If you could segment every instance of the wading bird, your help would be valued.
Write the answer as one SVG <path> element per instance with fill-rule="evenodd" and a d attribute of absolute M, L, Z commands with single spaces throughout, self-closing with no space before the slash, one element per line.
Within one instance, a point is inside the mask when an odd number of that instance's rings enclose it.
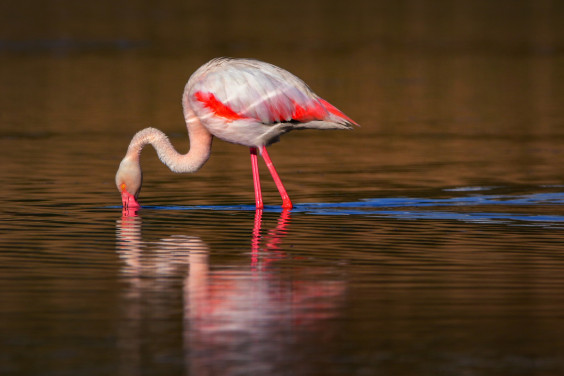
<path fill-rule="evenodd" d="M 139 209 L 138 197 L 142 182 L 142 173 L 140 163 L 140 154 L 143 147 L 149 143 L 154 147 L 161 161 L 174 172 L 181 173 L 195 172 L 203 166 L 210 156 L 213 135 L 228 142 L 244 145 L 250 148 L 256 208 L 263 208 L 257 157 L 257 153 L 261 154 L 281 195 L 283 208 L 292 208 L 292 203 L 265 148 L 278 140 L 280 136 L 290 131 L 300 129 L 349 129 L 358 124 L 335 107 L 315 94 L 303 81 L 287 71 L 265 62 L 249 59 L 215 58 L 195 71 L 186 84 L 182 99 L 183 110 L 190 141 L 190 150 L 185 154 L 178 153 L 163 132 L 154 128 L 143 129 L 134 135 L 116 174 L 116 185 L 121 194 L 124 209 Z"/>

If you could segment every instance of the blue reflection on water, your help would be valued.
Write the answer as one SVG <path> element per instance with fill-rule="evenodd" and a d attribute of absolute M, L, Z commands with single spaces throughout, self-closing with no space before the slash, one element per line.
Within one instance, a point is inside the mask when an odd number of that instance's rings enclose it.
<path fill-rule="evenodd" d="M 415 198 L 411 197 L 373 198 L 352 202 L 322 203 L 308 203 L 296 204 L 292 210 L 293 213 L 303 213 L 317 215 L 354 215 L 388 217 L 405 220 L 450 220 L 479 223 L 510 223 L 524 225 L 547 226 L 551 227 L 555 226 L 562 227 L 564 223 L 564 215 L 540 214 L 538 206 L 546 207 L 564 205 L 564 193 L 536 193 L 525 195 L 510 195 L 496 194 L 486 195 L 473 193 L 484 189 L 475 189 L 470 187 L 453 190 L 444 190 L 451 192 L 471 192 L 471 195 L 458 197 L 438 198 Z M 143 209 L 154 210 L 208 210 L 231 211 L 255 211 L 254 205 L 196 205 L 192 206 L 143 206 Z M 483 211 L 484 206 L 496 206 L 505 208 L 503 212 L 489 211 Z M 279 206 L 266 206 L 264 212 L 278 212 L 282 210 Z M 526 213 L 514 213 L 506 210 L 519 207 L 528 209 Z M 435 207 L 445 208 L 445 210 L 431 210 Z M 483 209 L 478 211 L 472 211 L 472 207 Z"/>

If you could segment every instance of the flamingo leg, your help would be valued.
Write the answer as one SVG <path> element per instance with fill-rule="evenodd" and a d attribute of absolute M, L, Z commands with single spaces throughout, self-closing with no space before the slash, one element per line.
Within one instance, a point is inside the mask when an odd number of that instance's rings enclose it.
<path fill-rule="evenodd" d="M 250 153 L 252 169 L 255 195 L 256 209 L 263 209 L 263 203 L 261 189 L 259 171 L 258 166 L 257 151 L 257 147 L 250 147 Z"/>
<path fill-rule="evenodd" d="M 288 194 L 287 193 L 285 187 L 284 187 L 280 178 L 271 160 L 265 146 L 262 149 L 262 156 L 270 172 L 280 194 L 283 202 L 282 207 L 286 209 L 291 209 L 293 206 Z"/>

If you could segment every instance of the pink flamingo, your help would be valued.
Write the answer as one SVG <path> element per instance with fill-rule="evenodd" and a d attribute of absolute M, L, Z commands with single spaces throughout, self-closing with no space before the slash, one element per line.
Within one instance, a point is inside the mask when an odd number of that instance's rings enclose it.
<path fill-rule="evenodd" d="M 282 208 L 292 208 L 291 201 L 266 150 L 266 146 L 278 141 L 280 136 L 292 130 L 301 129 L 349 129 L 358 124 L 335 107 L 315 94 L 304 82 L 289 72 L 278 67 L 258 60 L 246 59 L 216 58 L 201 67 L 190 77 L 185 87 L 182 100 L 183 110 L 190 141 L 190 150 L 184 155 L 177 152 L 163 132 L 154 128 L 143 129 L 134 135 L 116 174 L 116 185 L 121 193 L 124 209 L 139 209 L 138 196 L 142 182 L 142 173 L 139 159 L 142 148 L 148 144 L 153 145 L 161 161 L 174 172 L 181 173 L 195 172 L 203 166 L 210 156 L 213 135 L 226 141 L 250 147 L 255 196 L 256 209 L 263 208 L 257 157 L 257 150 L 262 155 L 282 198 Z"/>

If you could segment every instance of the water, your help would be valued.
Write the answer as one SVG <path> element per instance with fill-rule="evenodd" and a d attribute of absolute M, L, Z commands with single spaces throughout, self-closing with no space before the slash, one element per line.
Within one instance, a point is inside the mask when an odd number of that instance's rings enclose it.
<path fill-rule="evenodd" d="M 9 2 L 0 6 L 0 167 L 0 375 L 560 375 L 564 373 L 564 257 L 564 182 L 562 178 L 564 99 L 562 5 L 549 1 L 475 2 L 441 1 L 432 7 L 420 0 L 392 2 L 292 2 L 261 4 L 246 1 L 197 4 L 169 2 L 86 3 L 62 1 L 35 8 Z M 188 148 L 179 99 L 187 77 L 203 62 L 220 55 L 255 57 L 286 67 L 363 126 L 350 132 L 291 132 L 269 150 L 296 208 L 283 212 L 276 189 L 262 163 L 264 211 L 255 212 L 248 149 L 215 140 L 211 160 L 195 175 L 173 175 L 149 148 L 143 153 L 144 184 L 141 196 L 142 211 L 123 217 L 113 176 L 134 131 L 150 125 L 164 130 L 181 152 Z"/>

